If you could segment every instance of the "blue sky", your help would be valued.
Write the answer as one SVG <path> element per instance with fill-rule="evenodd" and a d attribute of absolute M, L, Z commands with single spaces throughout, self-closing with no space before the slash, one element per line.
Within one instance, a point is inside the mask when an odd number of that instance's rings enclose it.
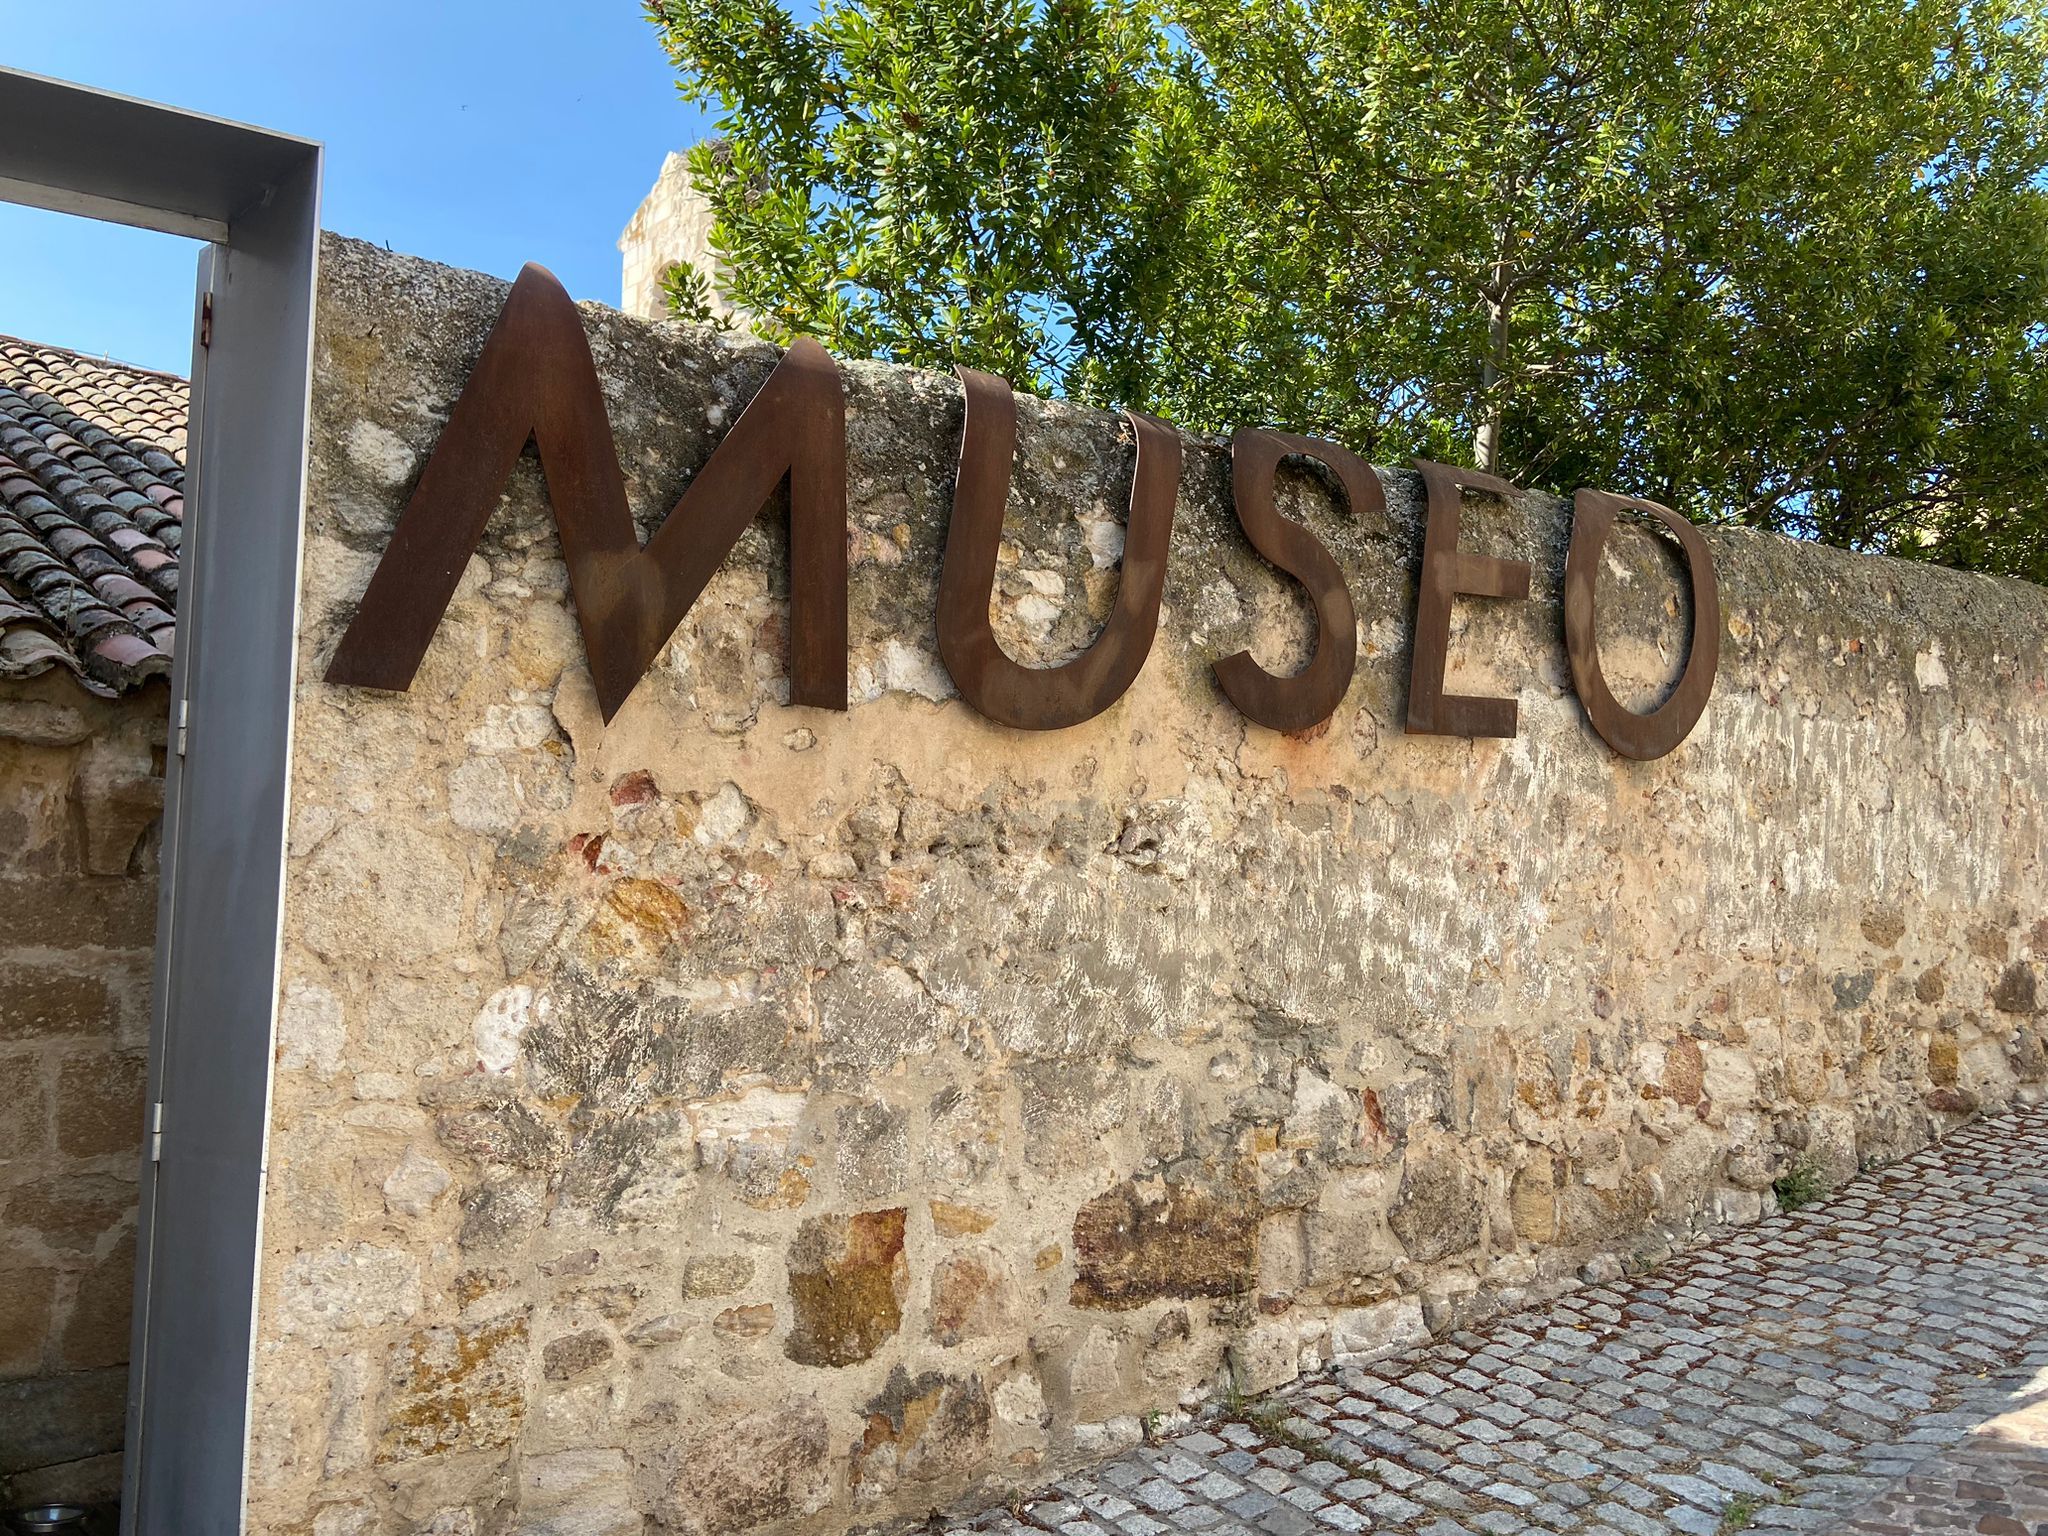
<path fill-rule="evenodd" d="M 665 153 L 700 136 L 706 119 L 676 95 L 673 72 L 635 0 L 497 0 L 354 0 L 323 6 L 301 0 L 94 0 L 62 7 L 63 24 L 7 28 L 7 65 L 316 138 L 327 145 L 323 222 L 327 228 L 456 265 L 512 276 L 529 259 L 551 267 L 577 298 L 619 301 L 618 232 L 653 182 Z M 0 331 L 181 372 L 188 370 L 196 244 L 0 203 Z"/>

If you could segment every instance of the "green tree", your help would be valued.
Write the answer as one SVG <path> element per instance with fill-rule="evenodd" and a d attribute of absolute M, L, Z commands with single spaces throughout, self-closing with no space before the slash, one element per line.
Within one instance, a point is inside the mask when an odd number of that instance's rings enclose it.
<path fill-rule="evenodd" d="M 1264 422 L 1333 436 L 1383 461 L 1411 453 L 1465 460 L 1553 490 L 1588 483 L 1655 496 L 1697 517 L 1781 527 L 1842 544 L 2048 576 L 2048 22 L 2012 0 L 943 0 L 836 0 L 801 24 L 772 0 L 653 0 L 652 14 L 692 96 L 716 105 L 723 145 L 695 156 L 734 294 L 772 336 L 804 331 L 847 353 L 990 367 L 1029 387 L 1142 406 L 1204 431 Z"/>

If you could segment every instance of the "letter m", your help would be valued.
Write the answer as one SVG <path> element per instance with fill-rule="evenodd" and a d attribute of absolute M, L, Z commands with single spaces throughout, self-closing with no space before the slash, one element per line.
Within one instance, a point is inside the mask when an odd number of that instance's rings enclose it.
<path fill-rule="evenodd" d="M 786 477 L 790 486 L 791 602 L 789 668 L 792 702 L 842 710 L 847 704 L 847 568 L 844 400 L 838 366 L 815 341 L 797 339 L 643 549 L 637 536 L 595 367 L 578 312 L 559 282 L 543 268 L 528 264 L 517 279 L 325 675 L 333 683 L 400 691 L 407 689 L 517 461 L 529 441 L 534 442 L 549 491 L 597 698 L 609 722 L 743 533 Z"/>

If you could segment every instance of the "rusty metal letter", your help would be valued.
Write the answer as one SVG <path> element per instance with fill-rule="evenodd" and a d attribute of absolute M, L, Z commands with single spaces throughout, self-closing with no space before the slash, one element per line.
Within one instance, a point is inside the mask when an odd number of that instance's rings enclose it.
<path fill-rule="evenodd" d="M 1280 517 L 1274 503 L 1274 479 L 1281 460 L 1291 454 L 1319 460 L 1339 478 L 1354 519 L 1370 510 L 1385 514 L 1384 492 L 1371 468 L 1345 449 L 1321 440 L 1248 428 L 1235 433 L 1231 446 L 1234 504 L 1239 524 L 1259 553 L 1304 586 L 1315 609 L 1318 631 L 1310 662 L 1292 676 L 1278 677 L 1261 669 L 1245 650 L 1216 662 L 1217 681 L 1236 708 L 1254 722 L 1282 732 L 1302 731 L 1330 717 L 1344 697 L 1355 669 L 1357 639 L 1355 609 L 1339 566 L 1321 541 L 1305 527 Z"/>
<path fill-rule="evenodd" d="M 1718 667 L 1721 625 L 1717 578 L 1711 552 L 1694 525 L 1670 509 L 1650 501 L 1581 488 L 1575 495 L 1573 524 L 1564 575 L 1564 618 L 1567 650 L 1576 690 L 1594 729 L 1619 755 L 1647 761 L 1668 754 L 1687 737 L 1705 709 Z M 1604 546 L 1616 515 L 1629 509 L 1655 517 L 1672 533 L 1685 554 L 1692 590 L 1693 621 L 1688 658 L 1676 687 L 1656 710 L 1640 716 L 1620 706 L 1609 689 L 1598 657 L 1595 593 Z"/>
<path fill-rule="evenodd" d="M 1107 709 L 1131 686 L 1149 652 L 1157 626 L 1182 460 L 1179 437 L 1170 427 L 1138 412 L 1126 411 L 1136 436 L 1137 455 L 1118 593 L 1111 616 L 1089 650 L 1063 665 L 1047 668 L 1024 667 L 1002 652 L 991 627 L 990 604 L 1015 445 L 1016 413 L 1013 393 L 1004 379 L 958 367 L 965 398 L 965 416 L 954 502 L 948 530 L 937 615 L 939 653 L 962 697 L 988 718 L 1018 729 L 1053 730 L 1083 722 Z"/>
<path fill-rule="evenodd" d="M 575 305 L 550 272 L 529 264 L 517 279 L 326 674 L 329 682 L 399 691 L 408 687 L 517 460 L 532 440 L 545 473 L 599 705 L 606 721 L 613 717 L 742 533 L 786 477 L 790 484 L 791 611 L 789 670 L 793 703 L 843 710 L 847 702 L 847 565 L 844 400 L 838 366 L 816 342 L 798 339 L 643 548 L 638 540 L 594 363 Z"/>
<path fill-rule="evenodd" d="M 1459 550 L 1463 490 L 1470 489 L 1507 497 L 1515 493 L 1512 484 L 1486 473 L 1416 460 L 1427 490 L 1427 520 L 1413 639 L 1413 655 L 1406 731 L 1411 734 L 1511 737 L 1517 733 L 1518 705 L 1516 699 L 1445 694 L 1444 687 L 1453 599 L 1460 594 L 1500 598 L 1527 599 L 1531 567 L 1525 562 L 1472 554 Z"/>

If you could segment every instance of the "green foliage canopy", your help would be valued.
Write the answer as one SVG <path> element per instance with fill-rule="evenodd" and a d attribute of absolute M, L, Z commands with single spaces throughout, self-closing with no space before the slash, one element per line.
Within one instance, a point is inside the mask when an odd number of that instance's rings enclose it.
<path fill-rule="evenodd" d="M 1030 389 L 1150 409 L 1201 432 L 1268 423 L 1333 438 L 1383 462 L 1411 454 L 1468 462 L 1553 490 L 1588 484 L 1657 497 L 1697 518 L 1779 527 L 1836 543 L 2048 578 L 2048 20 L 2011 0 L 829 0 L 806 22 L 773 0 L 651 0 L 649 11 L 691 97 L 716 108 L 719 137 L 693 152 L 692 172 L 714 205 L 722 287 L 771 339 L 809 333 L 841 353 L 991 369 Z"/>

